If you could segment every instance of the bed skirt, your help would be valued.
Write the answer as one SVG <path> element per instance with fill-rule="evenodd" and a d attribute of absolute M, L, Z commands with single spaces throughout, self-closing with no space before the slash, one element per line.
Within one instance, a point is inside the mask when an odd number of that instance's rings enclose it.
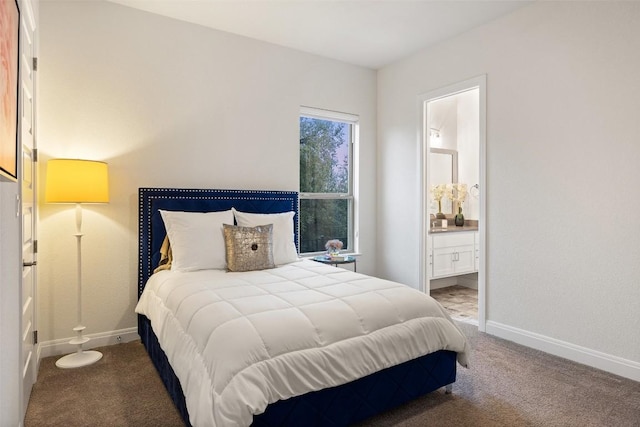
<path fill-rule="evenodd" d="M 268 406 L 265 412 L 254 417 L 253 427 L 299 426 L 348 426 L 403 404 L 454 382 L 456 378 L 456 352 L 441 350 L 370 375 L 343 385 L 308 393 L 302 396 L 276 402 Z M 164 352 L 161 348 L 149 321 L 145 316 L 138 315 L 139 332 L 142 341 L 165 386 L 187 426 L 191 426 L 182 388 Z"/>

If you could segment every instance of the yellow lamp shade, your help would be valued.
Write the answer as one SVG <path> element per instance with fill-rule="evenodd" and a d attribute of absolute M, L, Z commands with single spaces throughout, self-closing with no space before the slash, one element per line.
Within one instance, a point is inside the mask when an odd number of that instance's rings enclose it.
<path fill-rule="evenodd" d="M 48 161 L 47 166 L 45 201 L 49 203 L 109 203 L 108 168 L 105 162 L 71 159 L 54 159 Z"/>

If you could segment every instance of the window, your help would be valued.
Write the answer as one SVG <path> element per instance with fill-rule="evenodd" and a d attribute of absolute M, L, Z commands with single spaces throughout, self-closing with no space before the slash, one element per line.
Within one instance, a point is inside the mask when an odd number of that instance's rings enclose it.
<path fill-rule="evenodd" d="M 355 251 L 356 245 L 354 237 L 354 181 L 353 177 L 354 153 L 354 145 L 357 141 L 358 127 L 358 117 L 347 114 L 308 108 L 302 108 L 300 118 L 300 253 L 325 252 L 325 244 L 328 240 L 338 239 L 344 243 L 343 251 Z"/>

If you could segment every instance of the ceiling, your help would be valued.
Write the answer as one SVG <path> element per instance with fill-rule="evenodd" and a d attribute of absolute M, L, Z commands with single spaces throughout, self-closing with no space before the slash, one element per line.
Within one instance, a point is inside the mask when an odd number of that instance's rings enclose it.
<path fill-rule="evenodd" d="M 465 1 L 449 0 L 434 1 L 388 0 L 352 0 L 348 1 L 332 0 L 109 0 L 123 5 L 228 32 L 369 68 L 378 69 L 423 49 L 527 5 L 530 1 L 502 1 L 480 0 Z"/>

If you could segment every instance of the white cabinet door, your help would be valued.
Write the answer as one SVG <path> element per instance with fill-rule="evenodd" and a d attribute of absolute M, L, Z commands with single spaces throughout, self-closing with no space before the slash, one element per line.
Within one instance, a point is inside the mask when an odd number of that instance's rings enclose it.
<path fill-rule="evenodd" d="M 451 248 L 434 248 L 433 252 L 432 267 L 432 278 L 437 278 L 450 276 L 455 274 L 455 264 L 453 252 L 452 253 Z"/>
<path fill-rule="evenodd" d="M 475 271 L 475 257 L 474 244 L 458 247 L 457 247 L 454 253 L 455 260 L 454 265 L 455 270 L 455 274 L 464 274 L 471 273 Z"/>
<path fill-rule="evenodd" d="M 432 274 L 431 278 L 438 278 L 470 273 L 475 272 L 475 245 L 474 232 L 450 232 L 432 236 Z"/>

